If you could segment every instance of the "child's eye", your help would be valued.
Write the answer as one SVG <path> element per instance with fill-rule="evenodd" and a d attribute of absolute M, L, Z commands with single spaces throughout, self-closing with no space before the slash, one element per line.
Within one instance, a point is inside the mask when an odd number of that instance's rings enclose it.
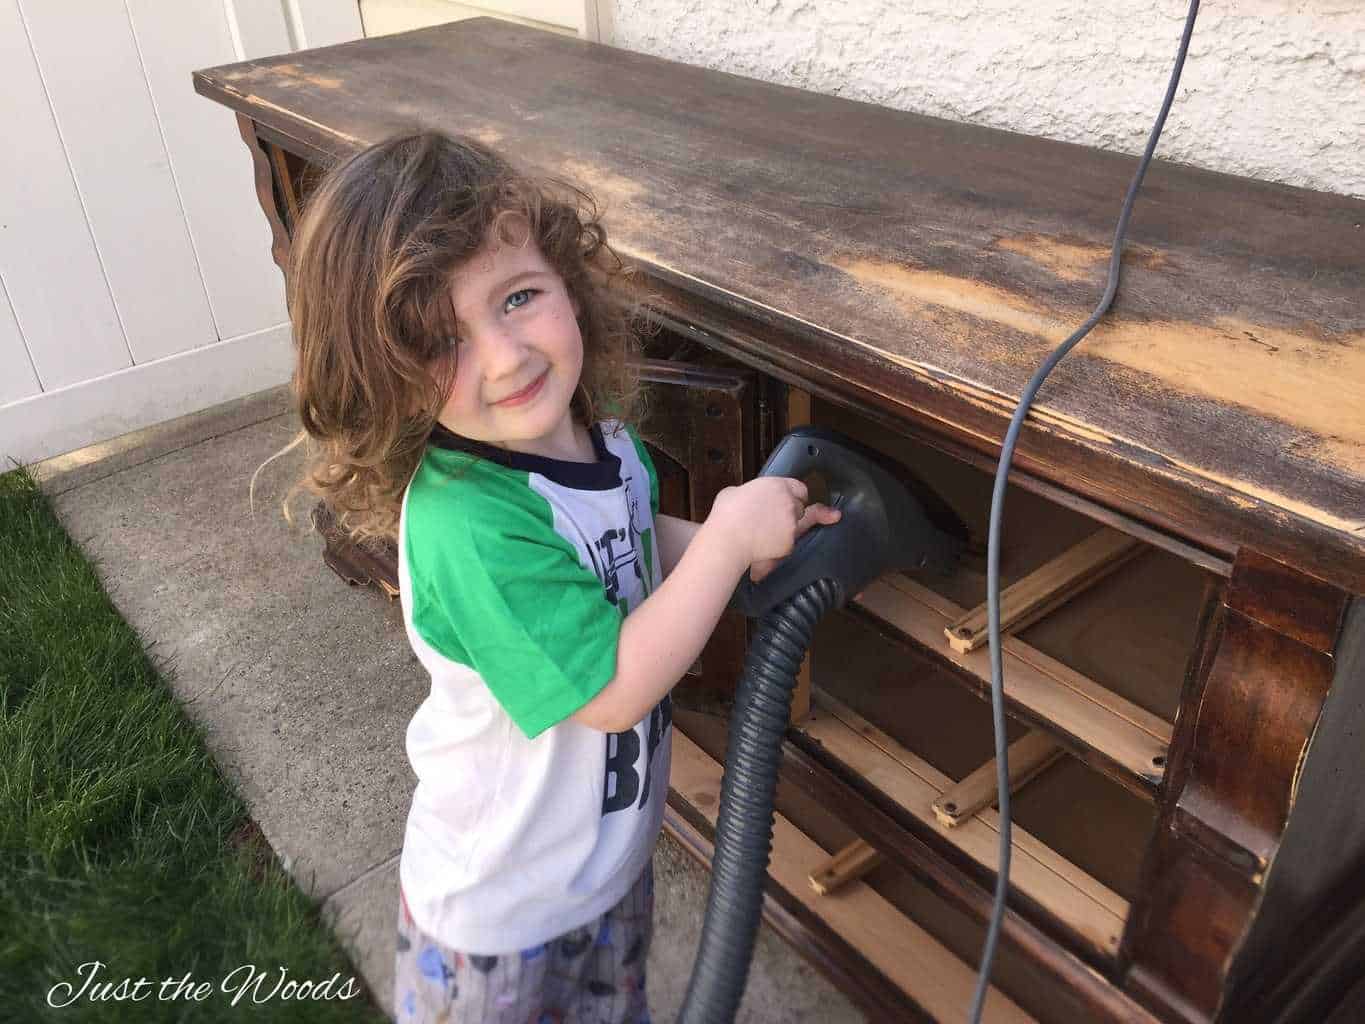
<path fill-rule="evenodd" d="M 519 308 L 529 302 L 531 296 L 538 291 L 535 289 L 523 289 L 509 295 L 505 303 L 505 309 L 509 310 Z"/>

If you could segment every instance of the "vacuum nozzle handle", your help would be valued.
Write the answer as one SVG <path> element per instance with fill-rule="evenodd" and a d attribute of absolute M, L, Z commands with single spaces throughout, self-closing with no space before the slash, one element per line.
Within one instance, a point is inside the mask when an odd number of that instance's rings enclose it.
<path fill-rule="evenodd" d="M 907 483 L 905 473 L 879 453 L 824 427 L 804 426 L 791 431 L 778 444 L 759 473 L 763 476 L 805 477 L 818 472 L 828 484 L 829 504 L 843 513 L 838 523 L 814 527 L 798 540 L 791 554 L 760 582 L 754 583 L 746 572 L 730 604 L 750 617 L 758 618 L 817 579 L 833 579 L 840 588 L 839 604 L 884 572 L 897 569 L 937 568 L 946 570 L 956 559 L 961 542 L 935 527 Z"/>

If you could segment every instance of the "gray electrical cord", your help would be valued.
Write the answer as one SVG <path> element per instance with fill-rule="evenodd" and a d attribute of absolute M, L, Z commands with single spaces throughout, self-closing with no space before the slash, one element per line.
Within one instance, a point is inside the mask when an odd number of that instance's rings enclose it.
<path fill-rule="evenodd" d="M 1011 849 L 1010 792 L 1007 759 L 1000 624 L 1000 586 L 999 573 L 1001 524 L 1008 472 L 1020 430 L 1039 388 L 1058 362 L 1095 326 L 1111 305 L 1118 288 L 1123 241 L 1136 197 L 1157 144 L 1179 82 L 1200 2 L 1191 0 L 1182 36 L 1165 95 L 1136 171 L 1124 199 L 1114 237 L 1106 290 L 1091 316 L 1046 358 L 1035 372 L 1024 391 L 1006 433 L 994 481 L 988 531 L 987 595 L 988 627 L 999 817 L 999 861 L 993 909 L 987 932 L 969 1019 L 974 1024 L 980 1021 L 1006 903 Z"/>

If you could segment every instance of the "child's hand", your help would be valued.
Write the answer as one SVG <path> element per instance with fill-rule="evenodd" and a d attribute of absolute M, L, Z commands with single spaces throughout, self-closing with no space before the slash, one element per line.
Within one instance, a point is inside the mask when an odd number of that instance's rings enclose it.
<path fill-rule="evenodd" d="M 797 522 L 793 544 L 812 527 L 818 525 L 828 525 L 838 522 L 842 513 L 822 503 L 816 503 L 805 507 L 804 512 Z M 781 563 L 783 557 L 755 561 L 750 568 L 750 578 L 755 584 L 772 572 Z"/>
<path fill-rule="evenodd" d="M 706 522 L 718 524 L 737 543 L 755 582 L 772 571 L 776 564 L 790 553 L 797 539 L 814 525 L 837 522 L 840 512 L 821 504 L 806 506 L 808 491 L 803 481 L 785 477 L 760 477 L 738 486 L 726 488 L 717 496 Z"/>

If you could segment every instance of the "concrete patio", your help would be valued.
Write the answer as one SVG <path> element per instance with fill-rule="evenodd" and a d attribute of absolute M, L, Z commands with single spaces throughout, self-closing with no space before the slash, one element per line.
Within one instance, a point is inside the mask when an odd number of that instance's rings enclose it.
<path fill-rule="evenodd" d="M 404 637 L 400 605 L 375 591 L 349 588 L 321 563 L 321 539 L 306 527 L 307 500 L 296 503 L 301 523 L 291 529 L 280 513 L 280 500 L 300 469 L 296 451 L 270 464 L 258 478 L 254 514 L 248 504 L 248 483 L 258 466 L 292 439 L 297 423 L 282 387 L 41 463 L 34 470 L 71 536 L 95 563 L 118 608 L 173 680 L 171 684 L 282 862 L 341 935 L 374 998 L 391 1016 L 398 859 L 414 779 L 404 754 L 404 730 L 430 684 Z M 709 875 L 665 835 L 656 853 L 657 908 L 649 971 L 650 1004 L 656 1021 L 672 1021 L 682 1001 L 700 930 Z M 764 925 L 739 1021 L 840 1023 L 864 1020 L 848 1001 Z"/>

